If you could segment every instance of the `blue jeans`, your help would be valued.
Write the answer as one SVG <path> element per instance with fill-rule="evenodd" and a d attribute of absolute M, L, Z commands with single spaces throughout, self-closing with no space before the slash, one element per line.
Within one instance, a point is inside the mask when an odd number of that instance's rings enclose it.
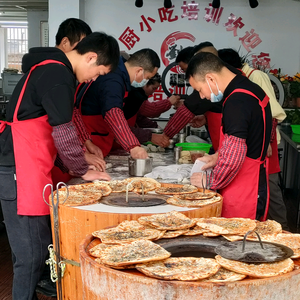
<path fill-rule="evenodd" d="M 0 199 L 9 242 L 12 253 L 14 278 L 13 276 L 13 300 L 33 300 L 38 299 L 34 291 L 43 271 L 45 266 L 45 261 L 48 256 L 48 246 L 51 242 L 51 238 L 50 219 L 49 215 L 45 216 L 23 216 L 17 214 L 17 185 L 14 177 L 15 171 L 14 167 L 8 167 L 0 166 Z"/>

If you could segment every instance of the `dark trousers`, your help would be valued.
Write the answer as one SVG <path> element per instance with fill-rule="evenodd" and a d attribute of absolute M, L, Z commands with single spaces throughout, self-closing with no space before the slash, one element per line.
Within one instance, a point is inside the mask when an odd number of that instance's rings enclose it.
<path fill-rule="evenodd" d="M 0 166 L 0 199 L 9 242 L 12 253 L 14 278 L 13 276 L 13 300 L 27 300 L 38 299 L 34 291 L 43 271 L 45 266 L 45 261 L 48 256 L 48 245 L 51 243 L 50 216 L 23 216 L 17 214 L 17 192 L 16 182 L 14 176 L 14 168 L 10 167 L 4 167 Z"/>
<path fill-rule="evenodd" d="M 288 231 L 289 229 L 287 221 L 287 212 L 285 204 L 283 199 L 282 192 L 279 186 L 279 178 L 278 173 L 274 173 L 269 175 L 269 183 L 270 199 L 268 215 L 268 219 L 274 220 L 281 224 L 283 229 Z"/>

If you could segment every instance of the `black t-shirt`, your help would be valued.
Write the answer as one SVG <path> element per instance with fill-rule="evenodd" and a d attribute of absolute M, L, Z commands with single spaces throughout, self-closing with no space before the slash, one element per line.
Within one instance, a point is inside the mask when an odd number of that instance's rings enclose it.
<path fill-rule="evenodd" d="M 145 101 L 149 98 L 148 97 L 145 92 L 143 88 L 132 88 L 127 97 L 125 98 L 124 99 L 124 104 L 123 109 L 124 115 L 127 120 L 134 116 L 138 111 L 143 103 Z"/>
<path fill-rule="evenodd" d="M 246 139 L 247 147 L 247 156 L 254 159 L 260 158 L 263 142 L 263 128 L 264 130 L 262 110 L 257 99 L 250 95 L 240 92 L 231 93 L 237 88 L 244 89 L 253 92 L 261 101 L 265 96 L 265 92 L 256 84 L 252 82 L 247 78 L 241 75 L 237 75 L 230 83 L 224 92 L 224 99 L 229 98 L 224 102 L 222 123 L 223 125 L 223 133 L 226 134 L 235 136 L 239 138 Z M 269 102 L 265 108 L 266 126 L 266 132 L 264 149 L 262 161 L 265 157 L 270 138 L 272 127 L 272 118 Z"/>
<path fill-rule="evenodd" d="M 37 118 L 47 114 L 49 123 L 51 127 L 70 122 L 72 118 L 74 103 L 74 96 L 76 83 L 76 79 L 72 71 L 72 67 L 69 61 L 65 55 L 61 50 L 54 48 L 48 48 L 33 48 L 32 53 L 30 52 L 25 57 L 28 61 L 23 62 L 23 64 L 29 63 L 30 67 L 46 59 L 55 59 L 63 62 L 66 66 L 59 64 L 49 64 L 36 68 L 32 73 L 28 81 L 26 89 L 20 106 L 18 112 L 18 120 L 25 120 Z M 13 143 L 10 126 L 6 126 L 5 130 L 0 135 L 0 165 L 5 166 L 10 166 L 15 165 L 13 149 Z M 6 117 L 9 122 L 13 121 L 13 116 L 20 92 L 28 75 L 28 70 L 20 80 L 15 88 L 8 104 Z"/>
<path fill-rule="evenodd" d="M 187 108 L 195 115 L 202 115 L 206 113 L 207 111 L 211 111 L 217 113 L 221 113 L 222 111 L 222 102 L 218 102 L 214 103 L 209 100 L 205 99 L 201 99 L 201 98 L 198 91 L 194 90 L 185 100 L 184 103 Z"/>

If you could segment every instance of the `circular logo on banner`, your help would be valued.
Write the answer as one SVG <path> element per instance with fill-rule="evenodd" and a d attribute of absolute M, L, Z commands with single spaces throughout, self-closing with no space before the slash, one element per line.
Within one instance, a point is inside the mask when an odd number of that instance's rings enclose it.
<path fill-rule="evenodd" d="M 176 31 L 168 35 L 164 40 L 161 46 L 161 58 L 165 66 L 167 67 L 170 63 L 175 62 L 177 56 L 180 51 L 184 48 L 188 46 L 192 46 L 190 42 L 195 42 L 195 38 L 192 34 L 185 32 Z M 181 68 L 177 65 L 171 69 L 172 72 L 177 73 L 182 73 L 182 72 Z"/>

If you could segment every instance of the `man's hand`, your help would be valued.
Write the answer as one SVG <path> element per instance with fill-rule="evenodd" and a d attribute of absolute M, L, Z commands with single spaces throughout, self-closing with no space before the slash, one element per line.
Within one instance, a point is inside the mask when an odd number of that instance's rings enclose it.
<path fill-rule="evenodd" d="M 132 158 L 137 159 L 144 159 L 148 158 L 148 155 L 145 149 L 144 149 L 141 147 L 137 146 L 135 147 L 130 150 L 130 154 Z"/>
<path fill-rule="evenodd" d="M 180 96 L 176 95 L 173 95 L 168 98 L 168 99 L 172 105 L 176 105 L 180 100 Z"/>
<path fill-rule="evenodd" d="M 102 150 L 97 146 L 90 140 L 86 140 L 84 144 L 85 148 L 86 146 L 87 152 L 88 152 L 97 156 L 101 159 L 105 158 L 103 156 Z"/>
<path fill-rule="evenodd" d="M 271 157 L 272 155 L 272 148 L 270 143 L 267 150 L 267 157 Z"/>
<path fill-rule="evenodd" d="M 164 148 L 168 146 L 169 146 L 170 142 L 169 139 L 170 138 L 163 133 L 164 134 L 155 134 L 153 133 L 152 135 L 151 142 L 154 144 Z"/>
<path fill-rule="evenodd" d="M 90 152 L 85 152 L 84 155 L 86 160 L 89 165 L 91 165 L 95 166 L 96 170 L 101 171 L 105 171 L 106 164 L 104 160 L 94 154 L 88 153 Z"/>
<path fill-rule="evenodd" d="M 194 117 L 190 123 L 191 126 L 195 128 L 199 128 L 206 124 L 206 119 L 205 115 L 198 115 Z"/>
<path fill-rule="evenodd" d="M 201 172 L 193 173 L 190 179 L 192 185 L 202 188 L 205 188 L 206 186 L 206 177 L 205 173 Z"/>
<path fill-rule="evenodd" d="M 82 179 L 83 179 L 87 181 L 102 180 L 107 180 L 107 181 L 111 180 L 111 178 L 107 173 L 103 172 L 101 172 L 89 169 L 82 177 L 81 175 Z"/>
<path fill-rule="evenodd" d="M 217 165 L 218 157 L 218 152 L 214 153 L 216 154 L 210 155 L 206 155 L 202 157 L 198 158 L 197 159 L 197 160 L 202 161 L 206 163 L 202 168 L 202 170 L 207 170 L 207 169 L 215 167 L 216 163 Z"/>

